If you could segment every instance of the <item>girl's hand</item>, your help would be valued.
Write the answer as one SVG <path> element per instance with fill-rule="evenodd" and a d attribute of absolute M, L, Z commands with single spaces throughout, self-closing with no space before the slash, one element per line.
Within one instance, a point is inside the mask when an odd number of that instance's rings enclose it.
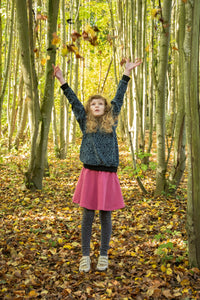
<path fill-rule="evenodd" d="M 59 66 L 54 66 L 56 65 L 52 64 L 54 71 L 53 75 L 60 81 L 60 82 L 62 86 L 65 82 L 65 80 L 64 80 L 62 72 Z"/>
<path fill-rule="evenodd" d="M 135 59 L 135 62 L 130 62 L 129 59 L 127 59 L 125 67 L 124 75 L 130 76 L 132 70 L 138 66 L 142 63 L 142 60 L 140 59 Z"/>

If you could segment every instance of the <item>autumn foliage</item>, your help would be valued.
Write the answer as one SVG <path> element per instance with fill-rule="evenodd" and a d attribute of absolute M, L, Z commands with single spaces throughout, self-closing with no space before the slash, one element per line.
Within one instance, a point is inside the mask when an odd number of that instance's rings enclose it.
<path fill-rule="evenodd" d="M 100 225 L 97 213 L 93 231 L 91 249 L 92 270 L 87 274 L 79 273 L 78 268 L 81 255 L 80 235 L 81 211 L 72 201 L 72 197 L 81 168 L 76 148 L 71 149 L 66 160 L 59 161 L 50 150 L 50 170 L 51 176 L 44 179 L 44 189 L 35 193 L 22 189 L 23 177 L 22 171 L 27 162 L 26 152 L 22 152 L 18 155 L 11 153 L 1 161 L 0 175 L 2 179 L 0 185 L 1 204 L 0 243 L 0 299 L 139 299 L 197 299 L 200 294 L 200 283 L 199 270 L 188 266 L 188 262 L 185 226 L 186 200 L 186 182 L 182 184 L 181 189 L 174 195 L 164 195 L 158 198 L 153 197 L 155 181 L 155 175 L 153 170 L 141 171 L 142 180 L 148 191 L 148 195 L 144 197 L 139 188 L 135 179 L 130 155 L 124 145 L 120 144 L 121 156 L 120 168 L 118 172 L 126 205 L 125 209 L 113 212 L 113 232 L 109 254 L 109 268 L 107 272 L 97 272 L 95 268 L 99 253 Z"/>
<path fill-rule="evenodd" d="M 71 36 L 72 42 L 62 46 L 61 53 L 62 56 L 67 56 L 72 52 L 73 54 L 74 52 L 77 59 L 83 59 L 83 56 L 79 53 L 79 49 L 74 43 L 79 39 L 82 37 L 84 41 L 88 41 L 91 45 L 96 46 L 98 45 L 97 36 L 98 31 L 99 33 L 99 29 L 95 26 L 86 25 L 82 34 L 79 33 L 75 30 L 72 31 Z M 54 33 L 53 35 L 52 44 L 57 46 L 59 45 L 61 41 L 57 33 Z"/>

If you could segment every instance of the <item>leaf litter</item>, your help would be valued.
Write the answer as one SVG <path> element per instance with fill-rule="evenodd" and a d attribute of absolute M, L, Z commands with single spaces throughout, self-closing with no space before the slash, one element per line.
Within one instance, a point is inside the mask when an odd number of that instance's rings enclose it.
<path fill-rule="evenodd" d="M 86 274 L 79 272 L 79 261 L 81 257 L 81 208 L 72 203 L 72 198 L 82 165 L 78 159 L 78 151 L 73 147 L 65 160 L 60 160 L 55 157 L 52 150 L 50 150 L 50 176 L 44 179 L 42 191 L 31 192 L 22 188 L 24 177 L 17 164 L 26 169 L 27 157 L 23 153 L 18 155 L 11 153 L 1 161 L 0 174 L 1 178 L 0 187 L 0 215 L 1 219 L 0 228 L 0 299 L 128 299 L 200 299 L 200 271 L 196 268 L 190 268 L 188 261 L 187 246 L 187 239 L 185 227 L 186 221 L 186 180 L 183 181 L 176 194 L 154 197 L 153 193 L 155 189 L 155 170 L 149 169 L 142 172 L 142 181 L 149 194 L 144 196 L 138 186 L 133 174 L 131 157 L 126 148 L 121 142 L 120 146 L 121 154 L 121 160 L 118 173 L 126 206 L 124 209 L 113 212 L 113 232 L 110 245 L 109 256 L 109 269 L 105 272 L 96 272 L 96 265 L 99 253 L 100 229 L 100 222 L 97 212 L 93 226 L 91 246 L 91 271 Z"/>

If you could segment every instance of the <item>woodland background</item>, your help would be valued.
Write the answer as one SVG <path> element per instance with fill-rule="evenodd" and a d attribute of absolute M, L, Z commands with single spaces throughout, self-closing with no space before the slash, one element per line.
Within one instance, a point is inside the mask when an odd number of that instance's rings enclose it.
<path fill-rule="evenodd" d="M 75 297 L 102 299 L 112 298 L 127 299 L 135 297 L 139 299 L 198 298 L 199 287 L 200 245 L 200 215 L 199 163 L 198 156 L 200 149 L 199 120 L 199 34 L 200 2 L 192 0 L 163 1 L 123 0 L 119 1 L 65 0 L 34 1 L 30 0 L 4 1 L 0 0 L 0 149 L 1 179 L 1 252 L 2 258 L 1 277 L 1 294 L 4 299 L 23 298 L 66 299 L 71 294 Z M 126 94 L 118 128 L 121 161 L 119 175 L 127 205 L 126 210 L 117 213 L 116 232 L 112 242 L 111 256 L 113 260 L 110 271 L 104 274 L 93 273 L 79 278 L 76 259 L 80 249 L 80 237 L 78 232 L 80 221 L 79 211 L 70 202 L 81 167 L 78 156 L 81 134 L 70 107 L 53 75 L 52 63 L 60 65 L 66 79 L 83 103 L 93 94 L 100 93 L 110 100 L 114 97 L 118 83 L 123 73 L 125 60 L 128 56 L 132 60 L 140 57 L 144 63 L 134 71 Z M 93 256 L 97 257 L 98 233 L 94 232 Z M 98 280 L 92 283 L 94 274 Z M 77 211 L 77 220 L 72 217 Z M 122 259 L 118 267 L 118 256 Z M 70 256 L 73 262 L 67 261 Z"/>

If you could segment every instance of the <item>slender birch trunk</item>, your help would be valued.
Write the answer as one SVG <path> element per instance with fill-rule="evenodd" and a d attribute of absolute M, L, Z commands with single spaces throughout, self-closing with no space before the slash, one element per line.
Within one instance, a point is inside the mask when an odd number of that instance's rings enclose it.
<path fill-rule="evenodd" d="M 58 141 L 57 128 L 57 124 L 56 111 L 55 106 L 53 103 L 52 112 L 52 127 L 53 139 L 54 149 L 56 157 L 59 157 L 59 146 Z"/>
<path fill-rule="evenodd" d="M 17 49 L 17 51 L 15 59 L 15 68 L 14 73 L 15 71 L 14 80 L 12 102 L 11 106 L 10 115 L 10 120 L 8 128 L 8 145 L 9 151 L 12 147 L 12 139 L 15 127 L 16 121 L 17 111 L 18 109 L 16 104 L 17 102 L 17 82 L 18 78 L 19 60 L 19 49 Z M 8 100 L 9 102 L 9 99 Z"/>
<path fill-rule="evenodd" d="M 10 64 L 11 57 L 11 53 L 13 38 L 13 31 L 14 21 L 14 17 L 15 9 L 14 11 L 15 2 L 16 1 L 12 0 L 11 7 L 10 30 L 9 40 L 8 47 L 6 62 L 5 66 L 4 79 L 2 86 L 2 90 L 0 92 L 1 92 L 0 97 L 0 138 L 1 136 L 1 128 L 2 110 L 3 102 L 6 90 L 7 83 L 9 74 Z"/>
<path fill-rule="evenodd" d="M 68 112 L 66 108 L 66 99 L 63 93 L 61 93 L 60 98 L 60 145 L 59 153 L 60 159 L 64 159 L 66 158 L 67 150 L 67 144 L 68 142 L 66 138 L 67 137 L 66 132 L 67 131 L 68 133 Z M 62 39 L 63 44 L 66 44 L 66 31 L 65 12 L 65 2 L 66 1 L 62 0 L 61 5 L 61 10 L 60 8 L 61 13 Z M 66 58 L 64 57 L 62 57 L 61 61 L 63 73 L 63 74 L 66 79 Z"/>
<path fill-rule="evenodd" d="M 166 172 L 165 146 L 165 94 L 167 74 L 168 64 L 168 53 L 170 37 L 170 33 L 172 1 L 170 0 L 164 0 L 162 10 L 163 21 L 162 25 L 163 25 L 160 41 L 160 52 L 158 77 L 159 79 L 158 84 L 156 110 L 156 122 L 157 144 L 157 163 L 156 182 L 156 186 L 155 195 L 159 195 L 165 190 L 166 186 L 166 180 L 165 176 Z"/>
<path fill-rule="evenodd" d="M 187 138 L 188 160 L 188 187 L 187 218 L 187 228 L 189 252 L 189 261 L 191 265 L 200 268 L 200 183 L 200 162 L 199 158 L 200 148 L 200 117 L 199 110 L 200 112 L 199 101 L 199 57 L 200 17 L 200 1 L 190 1 L 186 2 L 186 30 L 184 46 L 185 60 L 185 72 L 184 70 L 185 78 L 185 94 L 186 116 L 186 132 Z"/>
<path fill-rule="evenodd" d="M 176 106 L 177 107 L 176 120 L 174 134 L 174 157 L 173 166 L 169 178 L 171 185 L 177 188 L 180 182 L 185 169 L 186 158 L 185 149 L 186 138 L 185 135 L 185 114 L 184 91 L 184 51 L 183 47 L 185 32 L 185 5 L 182 0 L 179 0 L 179 20 L 178 43 L 179 58 L 178 67 L 178 71 L 179 69 L 178 75 L 179 81 L 178 90 L 178 94 Z"/>
<path fill-rule="evenodd" d="M 75 144 L 76 138 L 76 126 L 77 124 L 74 113 L 72 111 L 71 116 L 70 128 L 69 137 L 69 142 L 72 142 L 70 143 Z M 73 85 L 73 89 L 76 94 L 78 94 L 78 87 L 79 67 L 79 63 L 78 59 L 74 58 L 74 68 Z M 79 12 L 79 0 L 76 0 L 76 4 L 75 2 L 76 7 L 75 10 L 77 18 L 76 19 L 76 30 L 78 33 L 80 29 Z M 78 39 L 76 43 L 76 44 L 79 50 L 80 47 L 80 43 Z"/>
<path fill-rule="evenodd" d="M 19 86 L 19 90 L 18 94 L 19 103 L 18 120 L 18 127 L 16 136 L 13 144 L 16 149 L 20 148 L 19 147 L 20 141 L 22 141 L 23 137 L 23 134 L 25 129 L 28 118 L 28 107 L 26 97 L 24 100 L 23 97 L 23 84 L 24 86 L 23 76 L 21 76 Z"/>

